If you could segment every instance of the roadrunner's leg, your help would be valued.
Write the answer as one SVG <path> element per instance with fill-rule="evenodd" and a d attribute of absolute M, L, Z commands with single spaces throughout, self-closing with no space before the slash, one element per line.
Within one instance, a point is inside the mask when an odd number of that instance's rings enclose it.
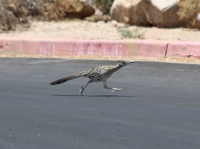
<path fill-rule="evenodd" d="M 87 86 L 88 84 L 94 82 L 91 80 L 89 80 L 85 86 L 81 86 L 81 90 L 79 91 L 83 97 L 83 94 L 82 93 Z"/>
<path fill-rule="evenodd" d="M 107 87 L 107 79 L 103 79 L 103 84 L 105 89 L 111 89 L 112 91 L 113 92 L 122 90 L 118 88 L 113 88 Z"/>

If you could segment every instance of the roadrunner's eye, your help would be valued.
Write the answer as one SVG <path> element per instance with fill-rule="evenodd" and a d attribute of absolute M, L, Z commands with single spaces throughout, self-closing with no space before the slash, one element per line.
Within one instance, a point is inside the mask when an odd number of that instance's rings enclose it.
<path fill-rule="evenodd" d="M 119 59 L 118 63 L 121 64 L 124 62 L 120 60 Z"/>
<path fill-rule="evenodd" d="M 121 65 L 126 65 L 126 62 L 125 61 L 121 61 L 121 60 L 117 62 Z"/>

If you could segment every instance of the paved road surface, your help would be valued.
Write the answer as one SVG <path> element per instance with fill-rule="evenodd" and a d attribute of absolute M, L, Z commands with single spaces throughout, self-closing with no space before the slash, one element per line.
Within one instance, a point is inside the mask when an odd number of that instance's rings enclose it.
<path fill-rule="evenodd" d="M 100 65 L 115 64 L 115 62 L 109 61 L 86 61 L 47 59 L 8 59 L 0 58 L 0 149 L 200 149 L 200 66 L 194 65 L 165 64 L 159 63 L 137 63 L 124 67 L 113 75 L 108 82 L 109 86 L 123 88 L 122 91 L 113 93 L 108 90 L 103 89 L 102 83 L 94 83 L 88 86 L 84 93 L 83 98 L 79 93 L 80 87 L 89 80 L 81 78 L 56 86 L 50 86 L 49 82 L 53 81 L 61 77 L 68 75 Z"/>

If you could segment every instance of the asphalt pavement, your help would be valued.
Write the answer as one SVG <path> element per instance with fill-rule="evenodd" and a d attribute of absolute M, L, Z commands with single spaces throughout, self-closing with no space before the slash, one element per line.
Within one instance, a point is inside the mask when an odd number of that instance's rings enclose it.
<path fill-rule="evenodd" d="M 104 89 L 102 83 L 93 83 L 88 86 L 84 92 L 84 96 L 81 96 L 79 92 L 81 86 L 86 84 L 89 79 L 85 78 L 75 79 L 60 85 L 52 86 L 48 84 L 57 79 L 101 65 L 109 65 L 116 64 L 116 61 L 69 60 L 57 59 L 16 59 L 0 58 L 0 149 L 200 149 L 200 65 L 194 65 L 145 62 L 139 62 L 126 66 L 115 73 L 108 79 L 108 86 L 113 87 L 122 88 L 122 90 L 114 93 L 109 90 Z"/>

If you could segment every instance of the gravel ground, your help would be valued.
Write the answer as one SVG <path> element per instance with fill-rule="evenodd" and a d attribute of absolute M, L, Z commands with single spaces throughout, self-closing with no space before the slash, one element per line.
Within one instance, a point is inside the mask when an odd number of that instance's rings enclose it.
<path fill-rule="evenodd" d="M 22 31 L 20 31 L 0 32 L 0 36 L 3 37 L 20 37 L 24 38 L 52 39 L 56 38 L 57 39 L 97 39 L 118 40 L 122 40 L 126 39 L 118 32 L 117 28 L 120 27 L 125 27 L 129 30 L 132 31 L 133 36 L 136 36 L 136 32 L 138 28 L 137 26 L 127 26 L 123 24 L 112 21 L 107 23 L 101 22 L 95 22 L 97 23 L 80 20 L 65 20 L 67 21 L 51 22 L 34 22 L 30 23 L 32 24 L 30 28 L 26 30 Z M 141 39 L 156 40 L 162 40 L 183 41 L 200 41 L 200 31 L 199 31 L 195 29 L 177 28 L 171 29 L 167 29 L 152 27 L 141 27 L 139 31 L 138 30 L 138 35 L 143 36 L 139 38 Z"/>

